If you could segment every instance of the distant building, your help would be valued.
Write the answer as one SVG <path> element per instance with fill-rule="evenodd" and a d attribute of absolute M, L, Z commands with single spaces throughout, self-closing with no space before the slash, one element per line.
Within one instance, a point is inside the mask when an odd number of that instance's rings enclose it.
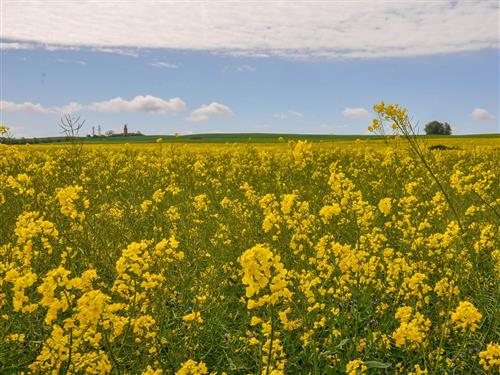
<path fill-rule="evenodd" d="M 126 136 L 128 135 L 128 129 L 127 124 L 125 124 L 123 130 L 123 135 Z"/>

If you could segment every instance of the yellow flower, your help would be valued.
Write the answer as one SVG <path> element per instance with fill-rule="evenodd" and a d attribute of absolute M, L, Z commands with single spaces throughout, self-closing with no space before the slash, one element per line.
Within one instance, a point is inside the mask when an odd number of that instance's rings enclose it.
<path fill-rule="evenodd" d="M 31 187 L 32 181 L 30 177 L 27 174 L 23 173 L 22 174 L 18 174 L 16 178 L 9 175 L 6 182 L 9 187 L 16 190 L 15 195 L 24 194 L 28 195 L 33 196 L 35 190 Z"/>
<path fill-rule="evenodd" d="M 362 360 L 358 359 L 356 359 L 347 363 L 346 368 L 346 373 L 349 375 L 355 375 L 364 374 L 366 373 L 368 369 L 367 367 Z"/>
<path fill-rule="evenodd" d="M 490 342 L 487 346 L 486 350 L 480 352 L 479 355 L 480 359 L 479 363 L 481 364 L 486 371 L 491 371 L 495 369 L 500 370 L 500 345 L 496 343 Z"/>
<path fill-rule="evenodd" d="M 482 315 L 476 308 L 473 304 L 467 301 L 461 301 L 455 311 L 451 314 L 451 318 L 454 323 L 457 330 L 465 331 L 469 329 L 474 332 L 477 329 L 478 325 L 477 323 L 482 319 Z"/>
<path fill-rule="evenodd" d="M 208 203 L 207 195 L 205 194 L 201 194 L 194 197 L 194 201 L 193 205 L 196 211 L 207 211 L 208 207 L 207 201 Z"/>
<path fill-rule="evenodd" d="M 76 185 L 74 186 L 66 186 L 68 187 L 58 189 L 56 194 L 60 207 L 60 211 L 66 216 L 72 219 L 79 219 L 80 221 L 84 219 L 85 215 L 83 212 L 77 212 L 77 203 L 80 198 L 80 195 L 83 191 L 83 187 Z M 83 199 L 84 206 L 88 206 L 88 200 Z"/>
<path fill-rule="evenodd" d="M 143 371 L 141 375 L 161 375 L 163 373 L 161 369 L 154 370 L 151 366 L 148 365 L 146 369 Z"/>
<path fill-rule="evenodd" d="M 203 320 L 200 313 L 198 312 L 192 311 L 192 312 L 183 316 L 183 320 L 190 323 L 193 322 L 203 323 Z"/>
<path fill-rule="evenodd" d="M 256 316 L 252 316 L 250 324 L 251 326 L 255 326 L 261 323 L 262 321 L 262 319 Z"/>
<path fill-rule="evenodd" d="M 208 370 L 206 366 L 203 362 L 199 362 L 199 363 L 191 359 L 189 359 L 181 365 L 181 367 L 176 373 L 176 375 L 203 375 L 208 373 Z"/>
<path fill-rule="evenodd" d="M 341 210 L 340 205 L 336 203 L 335 203 L 331 205 L 327 205 L 323 207 L 322 207 L 319 213 L 324 223 L 326 224 L 330 221 L 332 217 L 340 214 Z"/>
<path fill-rule="evenodd" d="M 258 244 L 244 252 L 239 259 L 243 272 L 242 282 L 246 285 L 246 297 L 249 298 L 248 303 L 248 309 L 256 308 L 264 305 L 268 303 L 275 304 L 282 298 L 290 298 L 292 294 L 287 287 L 288 283 L 286 279 L 287 271 L 281 262 L 280 256 L 273 254 L 267 245 Z M 257 301 L 250 299 L 269 285 L 270 294 L 263 295 Z"/>
<path fill-rule="evenodd" d="M 423 370 L 418 364 L 414 366 L 415 371 L 410 372 L 408 375 L 428 375 L 428 370 L 424 368 Z"/>
<path fill-rule="evenodd" d="M 392 201 L 391 198 L 384 198 L 379 201 L 378 206 L 380 212 L 386 216 L 390 214 L 391 209 L 392 205 Z"/>
<path fill-rule="evenodd" d="M 394 331 L 392 336 L 395 341 L 397 347 L 402 347 L 408 344 L 410 348 L 415 349 L 425 340 L 427 332 L 431 324 L 430 320 L 425 318 L 421 313 L 417 312 L 412 314 L 413 308 L 406 306 L 398 308 L 395 316 L 400 322 L 400 326 Z"/>

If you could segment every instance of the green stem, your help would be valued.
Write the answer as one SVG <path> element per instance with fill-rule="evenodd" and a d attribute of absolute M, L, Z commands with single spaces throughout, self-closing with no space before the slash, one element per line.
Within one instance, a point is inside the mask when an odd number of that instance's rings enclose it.
<path fill-rule="evenodd" d="M 453 213 L 462 232 L 464 232 L 463 226 L 460 219 L 459 215 L 451 201 L 449 196 L 435 174 L 434 173 L 427 162 L 415 139 L 412 139 L 412 134 L 407 130 L 410 129 L 414 137 L 417 137 L 411 125 L 407 119 L 407 124 L 401 124 L 396 120 L 394 120 L 398 127 L 400 129 L 412 148 L 434 180 L 445 197 L 446 200 Z"/>
<path fill-rule="evenodd" d="M 500 215 L 499 214 L 491 204 L 490 204 L 480 195 L 474 190 L 471 191 L 488 207 L 494 212 L 498 219 L 499 217 L 500 219 Z"/>
<path fill-rule="evenodd" d="M 270 341 L 268 357 L 268 361 L 266 371 L 266 375 L 269 375 L 269 373 L 271 365 L 272 357 L 272 353 L 274 337 L 274 320 L 275 322 L 274 315 L 274 307 L 275 306 L 271 305 L 271 328 Z"/>

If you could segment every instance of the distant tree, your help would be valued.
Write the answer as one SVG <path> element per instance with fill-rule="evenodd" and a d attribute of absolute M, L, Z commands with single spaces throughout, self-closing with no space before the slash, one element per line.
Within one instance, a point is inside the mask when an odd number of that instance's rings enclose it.
<path fill-rule="evenodd" d="M 113 136 L 114 135 L 114 131 L 113 130 L 109 130 L 105 132 L 105 135 L 109 137 Z"/>
<path fill-rule="evenodd" d="M 426 124 L 426 125 L 424 129 L 427 135 L 451 135 L 452 131 L 451 126 L 447 122 L 443 123 L 442 123 L 438 121 L 433 121 Z"/>

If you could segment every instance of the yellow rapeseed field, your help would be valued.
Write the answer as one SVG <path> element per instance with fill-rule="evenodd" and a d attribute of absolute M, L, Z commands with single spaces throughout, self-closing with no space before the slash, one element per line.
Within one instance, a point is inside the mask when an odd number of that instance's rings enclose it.
<path fill-rule="evenodd" d="M 442 151 L 419 148 L 432 174 L 402 138 L 379 143 L 376 147 L 367 142 L 313 144 L 301 141 L 274 145 L 171 145 L 159 143 L 147 146 L 2 146 L 0 155 L 0 373 L 115 374 L 419 374 L 498 373 L 500 369 L 499 320 L 499 276 L 500 272 L 498 144 L 470 140 L 466 148 Z"/>

